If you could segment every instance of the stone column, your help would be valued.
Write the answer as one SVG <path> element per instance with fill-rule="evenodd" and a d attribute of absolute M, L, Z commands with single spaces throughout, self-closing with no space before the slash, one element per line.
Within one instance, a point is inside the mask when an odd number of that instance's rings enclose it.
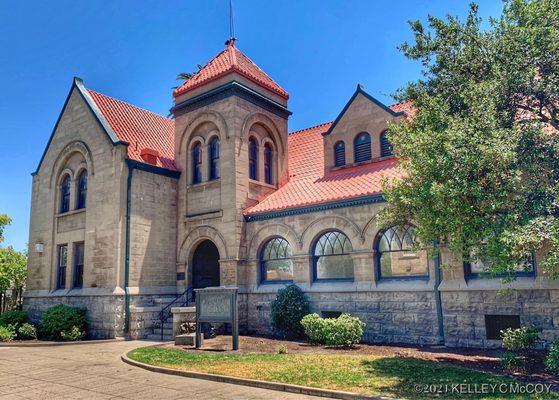
<path fill-rule="evenodd" d="M 463 262 L 461 255 L 451 251 L 446 247 L 441 246 L 440 249 L 441 266 L 442 278 L 443 281 L 450 280 L 465 280 Z"/>
<path fill-rule="evenodd" d="M 312 262 L 311 257 L 307 254 L 303 254 L 301 255 L 295 255 L 292 257 L 293 265 L 293 282 L 297 284 L 301 284 L 310 285 L 312 279 L 312 275 L 311 271 L 312 267 Z"/>
<path fill-rule="evenodd" d="M 373 255 L 371 251 L 359 251 L 351 254 L 353 260 L 354 268 L 354 281 L 358 283 L 361 282 L 375 282 L 375 277 Z"/>
<path fill-rule="evenodd" d="M 234 286 L 238 285 L 238 260 L 219 260 L 220 268 L 220 286 Z"/>
<path fill-rule="evenodd" d="M 187 273 L 187 266 L 185 262 L 177 262 L 176 265 L 176 272 L 177 274 L 176 279 L 177 293 L 182 293 L 188 286 L 191 283 Z"/>

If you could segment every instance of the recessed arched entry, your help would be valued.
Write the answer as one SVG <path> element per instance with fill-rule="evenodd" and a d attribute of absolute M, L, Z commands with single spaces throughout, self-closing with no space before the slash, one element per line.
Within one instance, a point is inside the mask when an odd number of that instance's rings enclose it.
<path fill-rule="evenodd" d="M 193 289 L 220 286 L 219 251 L 215 244 L 209 240 L 204 240 L 196 247 L 192 256 L 192 285 Z"/>

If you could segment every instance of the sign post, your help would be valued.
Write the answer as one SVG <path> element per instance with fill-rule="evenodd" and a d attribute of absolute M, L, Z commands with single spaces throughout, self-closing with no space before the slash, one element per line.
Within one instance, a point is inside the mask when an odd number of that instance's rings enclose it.
<path fill-rule="evenodd" d="M 196 326 L 195 347 L 200 348 L 202 341 L 202 337 L 201 324 L 205 322 L 208 323 L 230 323 L 232 326 L 232 334 L 233 350 L 238 350 L 238 313 L 237 300 L 238 288 L 224 287 L 212 287 L 201 289 L 195 289 L 196 295 Z"/>

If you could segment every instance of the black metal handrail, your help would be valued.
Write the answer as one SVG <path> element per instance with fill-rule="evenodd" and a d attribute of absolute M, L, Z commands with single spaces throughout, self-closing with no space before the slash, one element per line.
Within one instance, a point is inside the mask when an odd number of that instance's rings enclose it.
<path fill-rule="evenodd" d="M 163 340 L 163 335 L 164 325 L 167 320 L 171 314 L 171 307 L 185 307 L 189 305 L 189 303 L 194 301 L 194 292 L 192 286 L 189 286 L 183 293 L 179 294 L 176 298 L 163 308 L 159 313 L 161 340 Z"/>

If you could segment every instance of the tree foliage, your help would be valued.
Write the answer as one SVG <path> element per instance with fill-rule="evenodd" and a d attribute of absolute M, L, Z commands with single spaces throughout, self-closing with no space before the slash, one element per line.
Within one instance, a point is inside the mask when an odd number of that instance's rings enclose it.
<path fill-rule="evenodd" d="M 429 16 L 427 26 L 417 20 L 410 23 L 415 39 L 415 43 L 400 46 L 405 56 L 422 64 L 424 78 L 409 84 L 397 94 L 400 99 L 413 101 L 416 111 L 415 115 L 403 123 L 391 127 L 389 135 L 406 176 L 402 180 L 385 183 L 385 194 L 389 203 L 379 219 L 383 225 L 402 225 L 411 220 L 418 226 L 417 233 L 426 242 L 441 241 L 468 259 L 473 254 L 481 260 L 492 260 L 488 271 L 497 274 L 511 273 L 524 265 L 534 251 L 543 250 L 546 255 L 540 264 L 550 276 L 559 277 L 559 0 L 510 0 L 505 2 L 502 15 L 489 21 L 484 30 L 475 4 L 471 5 L 466 20 L 448 16 L 444 20 Z"/>
<path fill-rule="evenodd" d="M 0 214 L 0 242 L 1 244 L 4 240 L 4 235 L 3 237 L 4 230 L 6 226 L 11 224 L 11 219 L 8 215 L 4 214 Z"/>
<path fill-rule="evenodd" d="M 27 257 L 25 252 L 20 252 L 10 247 L 5 248 L 0 248 L 0 294 L 10 289 L 16 289 L 20 290 L 24 285 L 27 274 Z"/>

